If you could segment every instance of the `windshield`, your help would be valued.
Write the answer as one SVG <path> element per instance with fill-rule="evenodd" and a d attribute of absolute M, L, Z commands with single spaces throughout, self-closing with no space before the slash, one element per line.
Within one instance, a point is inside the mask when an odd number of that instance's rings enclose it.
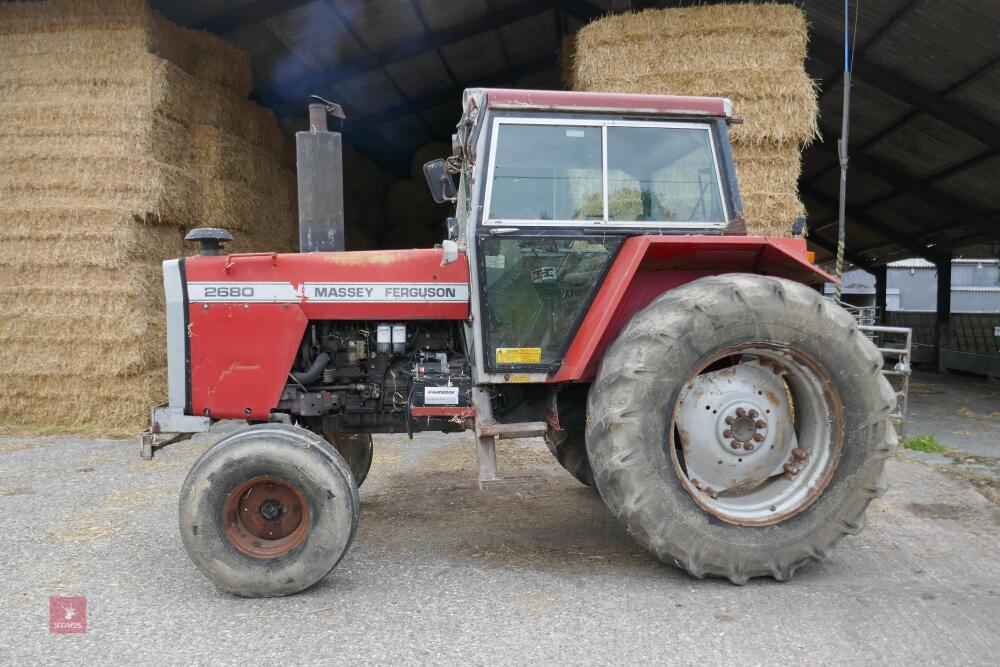
<path fill-rule="evenodd" d="M 618 124 L 607 121 L 594 124 L 536 123 L 502 122 L 498 123 L 491 173 L 488 215 L 490 221 L 583 221 L 613 223 L 721 224 L 727 221 L 709 125 L 692 123 Z"/>

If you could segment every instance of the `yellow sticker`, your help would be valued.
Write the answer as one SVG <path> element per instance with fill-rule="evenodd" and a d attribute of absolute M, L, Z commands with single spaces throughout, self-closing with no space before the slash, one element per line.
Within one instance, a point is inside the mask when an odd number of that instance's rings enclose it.
<path fill-rule="evenodd" d="M 510 375 L 510 383 L 529 383 L 530 379 L 528 375 Z"/>
<path fill-rule="evenodd" d="M 496 348 L 496 364 L 539 364 L 541 361 L 541 348 Z"/>

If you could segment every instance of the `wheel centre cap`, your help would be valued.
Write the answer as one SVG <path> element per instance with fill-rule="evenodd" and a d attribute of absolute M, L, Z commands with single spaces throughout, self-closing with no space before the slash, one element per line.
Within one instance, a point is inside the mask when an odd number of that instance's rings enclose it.
<path fill-rule="evenodd" d="M 756 427 L 753 419 L 747 416 L 743 416 L 736 419 L 731 427 L 732 435 L 733 439 L 742 442 L 747 442 L 751 440 L 756 431 Z"/>

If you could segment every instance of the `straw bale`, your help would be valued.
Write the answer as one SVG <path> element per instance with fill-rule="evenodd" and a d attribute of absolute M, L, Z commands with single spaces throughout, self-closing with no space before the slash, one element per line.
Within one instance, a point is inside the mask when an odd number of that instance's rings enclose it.
<path fill-rule="evenodd" d="M 559 53 L 560 77 L 563 87 L 569 90 L 574 90 L 574 58 L 576 47 L 575 34 L 565 36 L 560 44 Z"/>
<path fill-rule="evenodd" d="M 343 148 L 345 233 L 346 247 L 351 250 L 374 249 L 376 239 L 376 231 L 383 217 L 383 204 L 382 173 L 375 163 L 358 153 L 349 145 L 345 144 Z"/>
<path fill-rule="evenodd" d="M 217 85 L 195 78 L 171 63 L 154 55 L 109 53 L 67 67 L 57 62 L 45 63 L 32 59 L 14 61 L 0 70 L 0 87 L 4 92 L 3 101 L 10 104 L 63 105 L 71 108 L 81 102 L 108 106 L 117 105 L 137 109 L 143 108 L 187 125 L 208 125 L 233 133 L 279 156 L 287 156 L 287 141 L 272 113 L 247 100 L 233 95 Z"/>
<path fill-rule="evenodd" d="M 423 167 L 425 163 L 440 158 L 446 158 L 452 154 L 452 149 L 450 145 L 442 142 L 431 142 L 423 145 L 416 149 L 411 159 L 411 178 L 419 183 L 425 183 L 426 179 L 423 172 Z"/>
<path fill-rule="evenodd" d="M 150 397 L 162 397 L 166 395 L 166 367 L 155 367 L 135 375 L 117 378 L 112 381 L 100 374 L 63 377 L 5 376 L 5 391 L 0 393 L 0 413 L 4 429 L 27 429 L 37 433 L 92 433 L 107 436 L 135 436 L 137 424 L 148 424 L 150 406 L 148 402 Z"/>
<path fill-rule="evenodd" d="M 37 104 L 0 104 L 0 154 L 6 159 L 61 158 L 108 158 L 141 157 L 186 170 L 194 167 L 196 157 L 191 142 L 187 140 L 187 126 L 140 106 L 83 103 L 70 106 L 44 106 Z"/>
<path fill-rule="evenodd" d="M 214 179 L 236 181 L 256 191 L 277 207 L 288 209 L 296 195 L 295 173 L 281 164 L 274 154 L 236 135 L 214 127 L 198 125 L 191 129 L 189 145 L 193 154 L 193 162 L 204 176 Z"/>
<path fill-rule="evenodd" d="M 25 158 L 5 160 L 0 173 L 0 190 L 5 206 L 12 208 L 27 208 L 33 206 L 50 206 L 56 208 L 107 206 L 130 212 L 151 220 L 190 226 L 197 222 L 197 182 L 182 170 L 153 160 L 123 157 L 119 158 Z M 51 206 L 58 201 L 63 206 Z"/>
<path fill-rule="evenodd" d="M 148 8 L 144 0 L 50 0 L 39 2 L 7 3 L 0 5 L 0 53 L 5 61 L 16 56 L 62 57 L 64 62 L 90 58 L 103 53 L 153 54 L 165 58 L 195 77 L 222 86 L 234 94 L 245 98 L 252 89 L 252 75 L 248 53 L 207 32 L 190 30 L 172 23 Z"/>
<path fill-rule="evenodd" d="M 27 211 L 3 212 L 3 217 L 8 224 L 0 229 L 0 242 L 6 250 L 0 258 L 0 265 L 41 267 L 65 265 L 85 267 L 120 267 L 133 264 L 139 259 L 175 257 L 183 252 L 183 230 L 172 226 L 155 226 L 136 221 L 116 211 L 56 210 L 49 211 Z"/>
<path fill-rule="evenodd" d="M 573 90 L 633 93 L 702 95 L 730 97 L 734 106 L 734 114 L 745 119 L 744 125 L 732 127 L 733 140 L 754 143 L 797 141 L 806 144 L 816 136 L 816 86 L 803 69 L 807 40 L 807 27 L 803 11 L 791 5 L 768 3 L 745 3 L 665 9 L 615 15 L 594 22 L 577 32 L 572 60 Z"/>
<path fill-rule="evenodd" d="M 801 170 L 800 152 L 797 143 L 791 143 L 757 146 L 734 144 L 733 149 L 734 161 L 744 207 L 744 213 L 749 233 L 759 235 L 788 236 L 794 218 L 806 216 L 805 208 L 798 194 L 798 180 Z"/>
<path fill-rule="evenodd" d="M 389 228 L 402 227 L 425 227 L 436 222 L 443 222 L 447 216 L 447 207 L 435 203 L 425 182 L 408 179 L 395 183 L 387 192 L 385 202 L 386 212 Z"/>

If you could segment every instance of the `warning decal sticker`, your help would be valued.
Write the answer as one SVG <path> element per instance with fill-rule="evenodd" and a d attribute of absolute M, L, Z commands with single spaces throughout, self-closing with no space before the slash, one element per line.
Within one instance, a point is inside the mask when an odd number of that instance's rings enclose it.
<path fill-rule="evenodd" d="M 537 364 L 541 363 L 541 348 L 496 348 L 496 364 Z"/>

